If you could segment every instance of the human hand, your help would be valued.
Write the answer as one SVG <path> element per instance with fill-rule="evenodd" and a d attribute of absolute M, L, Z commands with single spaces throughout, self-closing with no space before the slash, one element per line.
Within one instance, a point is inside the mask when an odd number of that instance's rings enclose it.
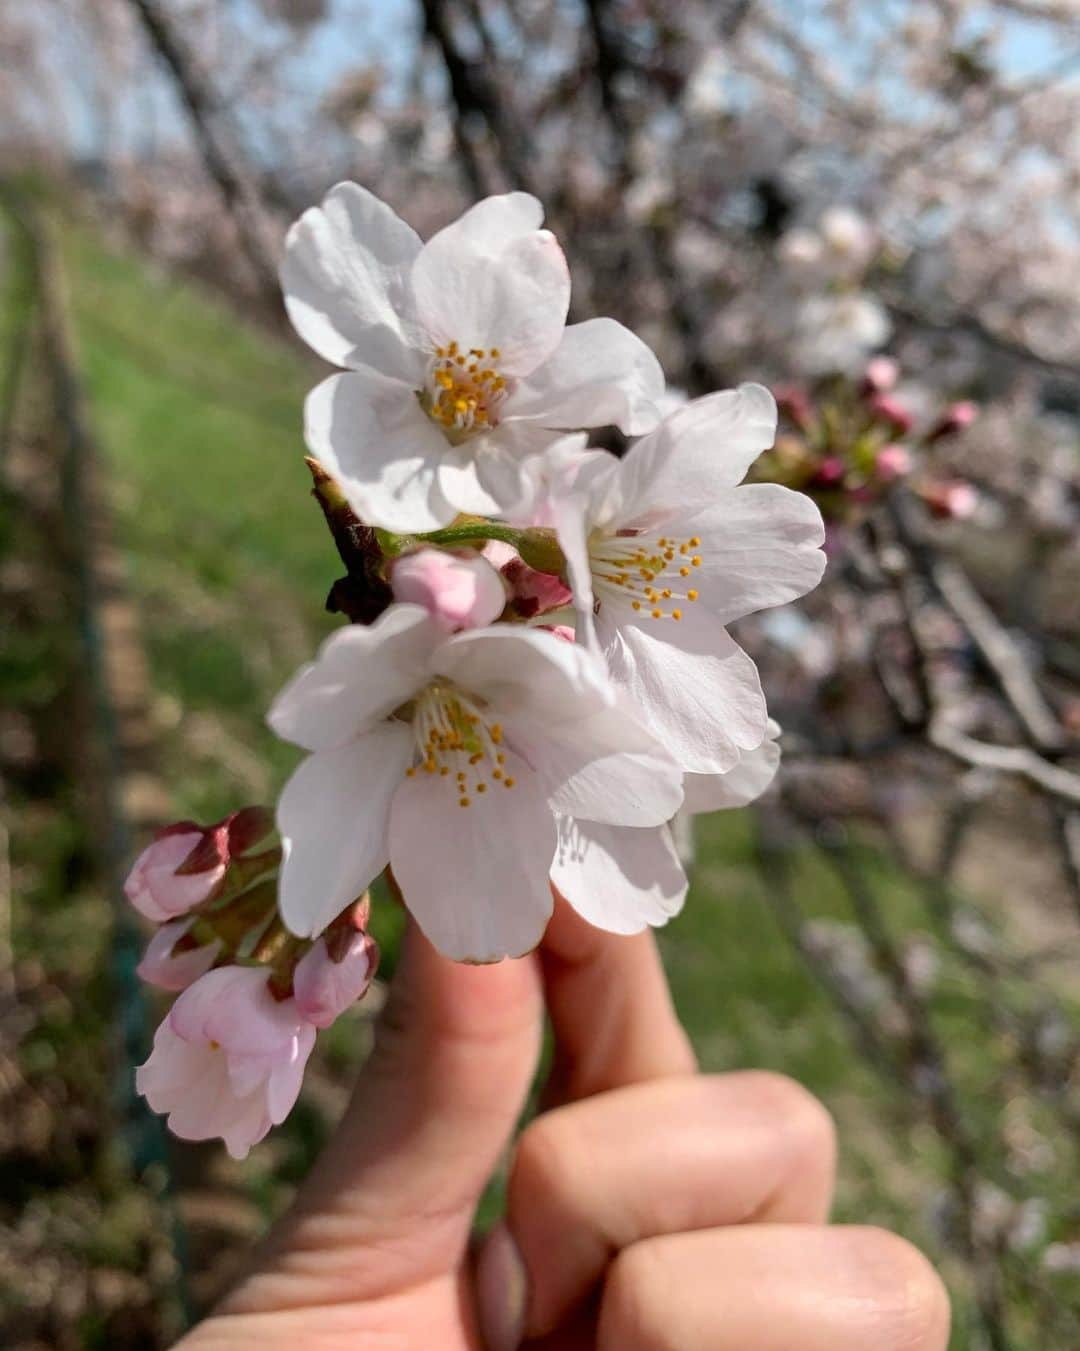
<path fill-rule="evenodd" d="M 948 1338 L 948 1300 L 935 1272 L 912 1246 L 881 1229 L 825 1225 L 833 1187 L 834 1135 L 826 1110 L 794 1082 L 769 1073 L 696 1074 L 693 1053 L 674 1013 L 652 935 L 618 937 L 593 929 L 560 903 L 538 955 L 474 968 L 446 961 L 410 926 L 372 1053 L 345 1117 L 290 1211 L 273 1230 L 252 1271 L 215 1314 L 186 1335 L 177 1351 L 392 1348 L 396 1351 L 507 1351 L 527 1335 L 529 1347 L 581 1351 L 944 1351 Z M 506 1218 L 475 1252 L 469 1235 L 477 1200 L 512 1136 L 536 1067 L 545 1003 L 555 1032 L 556 1054 L 544 1110 L 513 1144 Z"/>

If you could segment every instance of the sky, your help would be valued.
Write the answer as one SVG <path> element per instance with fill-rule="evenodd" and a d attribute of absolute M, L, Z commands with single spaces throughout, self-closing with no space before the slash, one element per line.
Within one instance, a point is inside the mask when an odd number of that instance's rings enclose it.
<path fill-rule="evenodd" d="M 298 126 L 306 122 L 301 110 L 324 97 L 349 70 L 377 64 L 385 72 L 384 97 L 404 96 L 421 28 L 418 0 L 328 0 L 328 17 L 306 34 L 292 37 L 297 52 L 288 62 L 289 86 L 283 97 L 295 101 Z M 175 136 L 186 135 L 186 116 L 163 81 L 151 89 L 142 89 L 124 114 L 125 132 L 137 150 L 151 151 Z M 1007 21 L 1006 36 L 997 51 L 1009 75 L 1026 79 L 1052 68 L 1060 61 L 1060 31 L 1051 26 L 1016 18 Z M 844 47 L 826 15 L 828 0 L 777 0 L 803 38 L 846 70 L 853 81 L 859 78 L 860 50 Z M 79 74 L 72 81 L 71 135 L 82 152 L 93 149 L 96 131 L 92 102 L 80 97 Z M 218 0 L 221 7 L 257 44 L 256 33 L 265 36 L 267 20 L 256 0 Z M 887 27 L 911 7 L 907 0 L 877 0 L 861 9 L 868 29 Z M 972 8 L 971 35 L 979 32 L 981 5 Z M 251 146 L 264 157 L 273 157 L 273 145 L 268 143 Z M 245 129 L 249 137 L 259 141 L 257 122 L 250 118 Z M 67 59 L 78 67 L 81 52 L 68 48 Z M 1075 67 L 1072 78 L 1080 78 L 1080 65 Z"/>

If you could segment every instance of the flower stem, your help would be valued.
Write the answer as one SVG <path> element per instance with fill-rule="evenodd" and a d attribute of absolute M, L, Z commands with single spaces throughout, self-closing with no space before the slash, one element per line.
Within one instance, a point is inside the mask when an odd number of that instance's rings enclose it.
<path fill-rule="evenodd" d="M 523 532 L 516 528 L 485 521 L 477 521 L 443 528 L 418 537 L 428 544 L 449 545 L 486 540 L 498 540 L 517 547 L 522 537 Z"/>

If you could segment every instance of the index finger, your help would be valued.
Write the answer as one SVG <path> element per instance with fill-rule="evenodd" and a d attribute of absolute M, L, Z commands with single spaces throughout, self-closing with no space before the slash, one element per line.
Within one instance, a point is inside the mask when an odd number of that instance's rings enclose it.
<path fill-rule="evenodd" d="M 588 925 L 556 891 L 554 912 L 539 951 L 546 1000 L 555 1036 L 555 1058 L 545 1095 L 545 1105 L 555 1105 L 646 1080 L 692 1073 L 697 1069 L 695 1054 L 677 1016 L 652 930 L 629 936 L 608 933 Z"/>

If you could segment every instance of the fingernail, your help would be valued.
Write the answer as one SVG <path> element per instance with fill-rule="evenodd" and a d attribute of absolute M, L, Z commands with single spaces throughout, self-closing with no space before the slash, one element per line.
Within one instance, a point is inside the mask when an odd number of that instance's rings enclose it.
<path fill-rule="evenodd" d="M 526 1270 L 519 1251 L 505 1223 L 500 1221 L 490 1232 L 482 1243 L 476 1266 L 476 1289 L 479 1326 L 486 1351 L 517 1351 L 522 1339 L 528 1290 Z"/>

